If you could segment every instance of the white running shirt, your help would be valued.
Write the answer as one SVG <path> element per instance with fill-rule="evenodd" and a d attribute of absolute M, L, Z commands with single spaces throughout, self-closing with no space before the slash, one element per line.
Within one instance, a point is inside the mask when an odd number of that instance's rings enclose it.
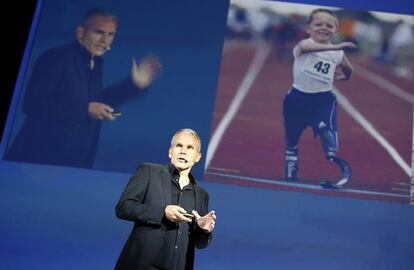
<path fill-rule="evenodd" d="M 334 73 L 336 66 L 342 63 L 344 55 L 343 50 L 335 50 L 316 52 L 305 53 L 299 56 L 298 56 L 298 47 L 296 46 L 293 51 L 294 58 L 293 73 L 294 80 L 293 83 L 293 87 L 303 92 L 310 93 L 326 92 L 332 89 L 334 77 Z M 316 43 L 310 37 L 303 42 L 307 42 Z"/>

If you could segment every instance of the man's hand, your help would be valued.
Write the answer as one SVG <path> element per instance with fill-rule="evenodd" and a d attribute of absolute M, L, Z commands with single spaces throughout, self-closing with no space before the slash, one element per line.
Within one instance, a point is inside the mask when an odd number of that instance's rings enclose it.
<path fill-rule="evenodd" d="M 152 82 L 155 78 L 161 71 L 162 66 L 158 57 L 154 56 L 147 56 L 142 59 L 138 64 L 134 58 L 132 60 L 131 78 L 135 85 L 140 89 L 148 87 Z"/>
<path fill-rule="evenodd" d="M 209 233 L 214 229 L 215 223 L 216 218 L 215 211 L 210 211 L 209 213 L 202 217 L 199 215 L 197 211 L 193 210 L 192 212 L 196 219 L 197 225 L 204 231 L 208 233 Z"/>
<path fill-rule="evenodd" d="M 189 222 L 193 221 L 191 219 L 184 216 L 183 213 L 186 213 L 186 210 L 181 207 L 177 205 L 168 205 L 165 209 L 165 215 L 167 219 L 173 222 Z"/>
<path fill-rule="evenodd" d="M 105 120 L 103 119 L 110 120 L 114 120 L 117 118 L 111 114 L 114 110 L 112 107 L 103 103 L 97 102 L 90 102 L 88 108 L 88 110 L 89 116 L 95 119 L 100 120 Z"/>

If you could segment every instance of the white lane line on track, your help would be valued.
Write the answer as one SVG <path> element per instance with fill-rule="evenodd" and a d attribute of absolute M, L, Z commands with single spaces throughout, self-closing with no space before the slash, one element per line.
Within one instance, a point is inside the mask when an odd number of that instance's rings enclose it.
<path fill-rule="evenodd" d="M 393 191 L 402 192 L 406 193 L 410 193 L 410 189 L 404 189 L 396 188 L 392 188 Z"/>
<path fill-rule="evenodd" d="M 394 160 L 403 170 L 408 176 L 411 176 L 411 168 L 404 160 L 395 148 L 384 138 L 366 118 L 356 109 L 344 95 L 342 95 L 338 89 L 334 88 L 334 92 L 337 97 L 338 102 L 350 116 L 366 130 L 390 155 Z"/>
<path fill-rule="evenodd" d="M 411 163 L 411 171 L 410 188 L 410 205 L 414 205 L 414 107 L 413 109 L 413 115 L 412 132 L 412 141 Z"/>
<path fill-rule="evenodd" d="M 214 156 L 218 146 L 227 128 L 235 116 L 239 109 L 243 101 L 264 64 L 271 50 L 269 46 L 264 45 L 258 47 L 251 63 L 245 76 L 227 110 L 211 138 L 208 147 L 206 156 L 205 169 L 209 167 L 211 161 Z"/>
<path fill-rule="evenodd" d="M 284 186 L 300 188 L 304 188 L 312 190 L 327 190 L 322 188 L 322 187 L 318 185 L 306 184 L 295 182 L 290 182 L 278 180 L 268 179 L 264 179 L 260 178 L 229 174 L 223 173 L 217 173 L 206 171 L 205 173 L 209 175 L 235 179 L 238 180 L 243 180 L 251 182 L 270 184 L 277 186 Z M 409 195 L 394 193 L 380 192 L 364 190 L 354 189 L 343 188 L 336 190 L 328 190 L 331 191 L 343 193 L 349 193 L 362 194 L 378 196 L 394 197 L 405 198 L 409 198 Z"/>
<path fill-rule="evenodd" d="M 414 105 L 414 95 L 410 94 L 408 91 L 401 88 L 393 83 L 389 81 L 369 70 L 359 65 L 353 64 L 356 68 L 355 73 L 374 84 L 380 89 L 384 90 Z M 412 146 L 411 168 L 409 172 L 406 170 L 408 165 L 409 164 L 404 164 L 404 170 L 411 178 L 411 189 L 412 195 L 411 193 L 412 203 L 410 204 L 414 204 L 414 183 L 413 179 L 414 175 L 414 123 L 413 123 Z M 413 119 L 414 122 L 414 116 Z M 413 112 L 414 114 L 414 109 Z"/>
<path fill-rule="evenodd" d="M 352 65 L 355 66 L 355 73 L 366 79 L 377 86 L 381 89 L 385 90 L 390 93 L 406 101 L 414 104 L 414 95 L 411 94 L 407 91 L 394 84 L 380 76 L 369 70 L 359 65 L 355 64 Z"/>
<path fill-rule="evenodd" d="M 393 182 L 394 185 L 409 186 L 410 186 L 410 183 L 404 182 Z"/>

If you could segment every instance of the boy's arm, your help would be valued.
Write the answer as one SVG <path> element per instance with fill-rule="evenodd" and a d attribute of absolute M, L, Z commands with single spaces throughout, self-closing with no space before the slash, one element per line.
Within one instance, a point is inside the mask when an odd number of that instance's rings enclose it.
<path fill-rule="evenodd" d="M 308 40 L 301 40 L 303 41 L 299 42 L 295 49 L 296 49 L 296 56 L 299 56 L 305 53 L 334 50 L 341 50 L 347 48 L 356 48 L 355 44 L 351 42 L 344 42 L 337 44 L 325 44 L 321 43 L 311 42 Z"/>
<path fill-rule="evenodd" d="M 335 80 L 348 80 L 351 78 L 353 70 L 353 68 L 351 64 L 347 58 L 345 54 L 344 55 L 343 60 L 341 64 L 337 67 L 337 69 L 335 73 Z"/>

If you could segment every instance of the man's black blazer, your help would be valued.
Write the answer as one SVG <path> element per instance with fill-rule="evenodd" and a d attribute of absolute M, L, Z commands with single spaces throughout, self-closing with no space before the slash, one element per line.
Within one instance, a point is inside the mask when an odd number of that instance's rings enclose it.
<path fill-rule="evenodd" d="M 163 244 L 166 232 L 164 212 L 166 206 L 172 204 L 171 197 L 171 174 L 169 170 L 169 165 L 163 165 L 147 163 L 143 163 L 131 177 L 116 207 L 116 214 L 118 218 L 128 220 L 134 222 L 134 226 L 130 235 L 123 248 L 115 268 L 121 270 L 137 269 L 144 270 L 149 269 L 157 257 Z M 210 242 L 212 238 L 212 234 L 203 232 L 194 224 L 193 229 L 195 233 L 194 241 L 189 241 L 188 252 L 192 256 L 187 256 L 186 269 L 193 269 L 194 259 L 194 247 L 200 248 L 205 248 Z M 209 198 L 208 193 L 194 181 L 195 199 L 195 210 L 202 216 L 208 213 L 208 204 Z"/>

